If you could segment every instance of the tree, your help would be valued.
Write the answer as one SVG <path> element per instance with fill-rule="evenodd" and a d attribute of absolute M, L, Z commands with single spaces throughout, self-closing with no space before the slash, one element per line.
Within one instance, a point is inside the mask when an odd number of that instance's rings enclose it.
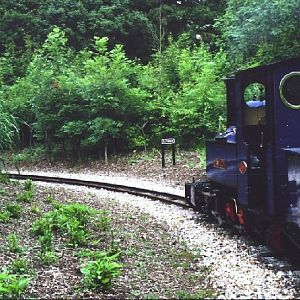
<path fill-rule="evenodd" d="M 185 35 L 182 40 L 175 42 L 170 41 L 170 45 L 163 51 L 161 57 L 143 69 L 143 73 L 140 80 L 140 84 L 147 92 L 150 109 L 147 127 L 151 130 L 152 141 L 157 145 L 162 137 L 176 137 L 179 143 L 188 146 L 192 146 L 197 140 L 200 141 L 204 136 L 217 131 L 218 127 L 218 117 L 224 115 L 225 93 L 225 88 L 223 82 L 224 71 L 226 66 L 226 55 L 222 52 L 215 54 L 211 54 L 206 45 L 199 46 L 187 47 L 184 45 Z"/>
<path fill-rule="evenodd" d="M 247 1 L 229 0 L 225 15 L 221 17 L 217 25 L 222 34 L 222 38 L 220 43 L 230 55 L 229 57 L 235 69 L 239 65 L 243 64 L 254 65 L 273 61 L 291 57 L 299 54 L 300 46 L 299 38 L 300 34 L 298 29 L 300 25 L 300 2 L 297 0 L 288 1 L 278 0 L 269 1 L 265 0 L 251 0 Z"/>

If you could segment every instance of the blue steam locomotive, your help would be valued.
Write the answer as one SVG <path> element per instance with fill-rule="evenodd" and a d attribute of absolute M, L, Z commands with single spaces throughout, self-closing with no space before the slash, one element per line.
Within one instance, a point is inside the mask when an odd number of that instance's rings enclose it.
<path fill-rule="evenodd" d="M 213 140 L 206 140 L 206 178 L 186 184 L 185 189 L 186 201 L 197 210 L 206 212 L 215 217 L 221 224 L 226 222 L 246 231 L 257 233 L 267 241 L 277 252 L 288 249 L 299 254 L 300 244 L 300 97 L 300 57 L 292 59 L 249 69 L 237 72 L 234 76 L 225 79 L 227 98 L 227 130 L 223 133 L 218 133 Z"/>

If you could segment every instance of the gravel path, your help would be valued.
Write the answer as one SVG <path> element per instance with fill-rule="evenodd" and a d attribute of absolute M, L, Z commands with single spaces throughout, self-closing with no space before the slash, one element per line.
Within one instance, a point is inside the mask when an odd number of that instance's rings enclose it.
<path fill-rule="evenodd" d="M 259 259 L 259 254 L 268 250 L 263 247 L 242 237 L 234 237 L 213 225 L 206 223 L 202 216 L 191 210 L 186 210 L 145 199 L 138 199 L 138 201 L 133 201 L 133 197 L 125 194 L 117 194 L 101 190 L 88 189 L 90 193 L 96 194 L 97 197 L 114 199 L 122 205 L 136 207 L 150 215 L 160 222 L 168 224 L 174 237 L 178 238 L 187 245 L 189 249 L 200 249 L 203 259 L 202 263 L 210 270 L 210 275 L 212 286 L 218 293 L 218 299 L 231 299 L 235 298 L 246 299 L 291 299 L 300 298 L 297 282 L 299 282 L 298 274 L 294 272 L 281 270 L 281 266 L 287 265 L 285 261 L 272 260 L 268 263 L 264 262 Z M 43 172 L 38 172 L 38 174 L 44 174 L 60 176 L 60 175 L 90 180 L 99 180 L 131 185 L 133 183 L 138 186 L 148 187 L 176 192 L 179 194 L 183 194 L 183 188 L 173 185 L 168 182 L 155 182 L 155 180 L 141 181 L 133 177 L 125 176 L 121 176 L 116 174 L 104 175 L 100 173 L 95 174 L 87 173 L 70 174 L 57 172 L 53 173 Z M 85 188 L 65 187 L 68 189 L 84 191 Z M 145 235 L 147 231 L 145 227 Z"/>

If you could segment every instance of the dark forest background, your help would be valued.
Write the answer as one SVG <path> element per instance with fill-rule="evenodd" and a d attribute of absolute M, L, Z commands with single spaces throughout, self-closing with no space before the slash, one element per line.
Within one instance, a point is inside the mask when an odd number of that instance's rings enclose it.
<path fill-rule="evenodd" d="M 175 137 L 179 145 L 187 148 L 199 145 L 203 139 L 224 126 L 225 112 L 225 88 L 222 79 L 237 70 L 296 56 L 300 54 L 300 1 L 264 0 L 183 0 L 179 1 L 163 0 L 18 0 L 1 0 L 0 6 L 0 146 L 4 149 L 10 147 L 21 149 L 26 148 L 55 157 L 63 155 L 77 159 L 83 156 L 101 156 L 104 152 L 115 153 L 157 147 L 162 137 Z"/>

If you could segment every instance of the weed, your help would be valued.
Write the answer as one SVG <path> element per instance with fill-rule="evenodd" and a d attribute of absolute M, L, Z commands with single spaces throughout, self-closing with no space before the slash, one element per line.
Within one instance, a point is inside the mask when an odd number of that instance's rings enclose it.
<path fill-rule="evenodd" d="M 42 264 L 43 265 L 47 266 L 55 264 L 58 260 L 58 257 L 55 252 L 51 251 L 47 251 L 45 252 L 41 252 L 40 255 L 40 260 Z"/>
<path fill-rule="evenodd" d="M 47 232 L 52 230 L 52 226 L 50 221 L 49 219 L 44 217 L 45 218 L 40 218 L 38 219 L 33 223 L 31 227 L 31 231 L 34 235 L 38 236 L 42 236 L 43 235 Z"/>
<path fill-rule="evenodd" d="M 0 195 L 8 195 L 7 191 L 2 187 L 0 189 Z"/>
<path fill-rule="evenodd" d="M 200 163 L 200 167 L 201 169 L 205 169 L 206 167 L 206 151 L 204 147 L 199 150 Z"/>
<path fill-rule="evenodd" d="M 12 299 L 20 298 L 21 294 L 25 291 L 30 282 L 31 279 L 27 276 L 22 275 L 8 274 L 7 272 L 3 272 L 1 273 L 0 274 L 0 297 L 1 299 L 14 298 Z"/>
<path fill-rule="evenodd" d="M 12 263 L 11 265 L 10 272 L 16 274 L 27 274 L 28 272 L 28 266 L 26 258 L 16 258 Z"/>
<path fill-rule="evenodd" d="M 32 226 L 31 230 L 35 235 L 39 236 L 43 236 L 49 231 L 55 230 L 61 232 L 69 238 L 70 244 L 75 246 L 80 245 L 86 245 L 90 236 L 90 235 L 87 229 L 87 224 L 92 221 L 95 216 L 97 215 L 97 211 L 84 205 L 79 204 L 59 205 L 57 208 L 45 214 L 43 218 L 38 219 Z"/>
<path fill-rule="evenodd" d="M 111 256 L 107 255 L 107 253 L 103 252 L 102 257 L 96 258 L 98 259 L 92 261 L 88 261 L 87 263 L 81 270 L 84 276 L 84 285 L 88 288 L 93 289 L 102 288 L 107 289 L 111 287 L 113 277 L 114 278 L 120 276 L 122 268 L 122 265 L 119 263 L 117 261 L 119 255 L 118 253 Z"/>
<path fill-rule="evenodd" d="M 0 212 L 0 223 L 7 223 L 9 220 L 10 215 L 9 212 L 5 211 L 1 211 L 3 212 Z"/>
<path fill-rule="evenodd" d="M 31 202 L 34 196 L 34 193 L 31 191 L 26 191 L 24 192 L 23 192 L 17 195 L 17 201 L 29 203 Z"/>
<path fill-rule="evenodd" d="M 78 257 L 85 258 L 89 258 L 92 260 L 96 260 L 104 258 L 108 256 L 111 257 L 116 256 L 116 258 L 120 258 L 121 252 L 115 253 L 110 252 L 112 251 L 94 251 L 87 249 L 83 250 L 81 250 L 76 253 L 77 258 Z"/>
<path fill-rule="evenodd" d="M 48 194 L 46 200 L 45 198 L 45 202 L 51 204 L 55 201 L 57 201 L 52 195 Z"/>
<path fill-rule="evenodd" d="M 35 185 L 32 180 L 28 179 L 24 181 L 24 190 L 29 192 L 30 190 L 33 194 L 35 191 L 35 187 L 36 189 Z"/>
<path fill-rule="evenodd" d="M 153 300 L 159 299 L 159 298 L 156 294 L 150 293 L 151 294 L 147 294 L 143 297 L 144 299 Z"/>
<path fill-rule="evenodd" d="M 9 214 L 11 218 L 16 218 L 16 219 L 20 218 L 22 210 L 22 207 L 20 205 L 16 204 L 7 204 L 6 206 L 6 210 Z"/>
<path fill-rule="evenodd" d="M 35 204 L 32 204 L 31 207 L 31 212 L 35 214 L 40 215 L 41 214 L 41 210 L 39 206 Z"/>
<path fill-rule="evenodd" d="M 14 234 L 9 234 L 7 237 L 7 241 L 8 249 L 10 252 L 17 253 L 22 253 L 23 251 L 23 249 L 20 244 L 19 241 L 18 237 Z"/>
<path fill-rule="evenodd" d="M 94 223 L 97 228 L 103 231 L 107 231 L 108 230 L 110 226 L 110 222 L 111 220 L 109 216 L 107 211 L 102 210 L 98 212 L 98 217 L 95 221 Z"/>
<path fill-rule="evenodd" d="M 191 251 L 187 249 L 183 249 L 173 254 L 175 258 L 176 258 L 173 266 L 177 268 L 178 267 L 186 269 L 189 268 L 190 264 L 196 260 L 200 257 L 200 251 Z"/>
<path fill-rule="evenodd" d="M 4 173 L 3 174 L 0 170 L 0 183 L 4 184 L 8 184 L 10 181 L 10 179 L 8 175 Z"/>
<path fill-rule="evenodd" d="M 209 290 L 205 290 L 194 293 L 190 293 L 185 291 L 178 291 L 176 294 L 176 298 L 179 299 L 206 299 L 211 298 L 211 299 L 215 297 L 215 293 L 213 291 Z"/>
<path fill-rule="evenodd" d="M 72 219 L 67 223 L 67 230 L 69 237 L 69 238 L 71 245 L 76 246 L 82 246 L 87 244 L 89 237 L 90 239 L 90 234 L 83 228 L 80 225 L 76 220 Z"/>
<path fill-rule="evenodd" d="M 43 231 L 43 235 L 39 236 L 39 240 L 41 247 L 41 252 L 46 252 L 51 250 L 52 248 L 52 244 L 53 236 L 52 231 L 48 230 L 44 232 Z"/>
<path fill-rule="evenodd" d="M 20 162 L 27 162 L 34 163 L 38 162 L 41 158 L 45 156 L 45 151 L 44 147 L 40 146 L 33 148 L 28 148 L 23 150 L 21 153 L 14 155 L 13 159 L 13 163 L 16 164 Z"/>

